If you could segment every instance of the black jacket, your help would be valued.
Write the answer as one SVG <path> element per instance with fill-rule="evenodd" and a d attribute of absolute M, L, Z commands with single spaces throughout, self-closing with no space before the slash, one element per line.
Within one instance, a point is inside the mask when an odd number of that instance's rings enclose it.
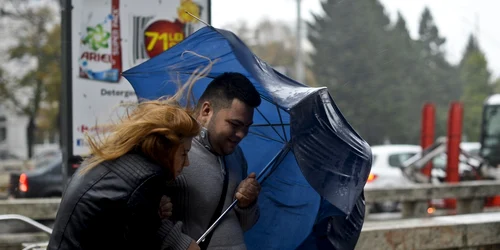
<path fill-rule="evenodd" d="M 161 197 L 165 190 L 165 185 L 169 177 L 165 171 L 139 154 L 128 154 L 117 160 L 103 163 L 83 175 L 78 170 L 73 176 L 64 194 L 57 214 L 53 231 L 47 250 L 62 249 L 174 249 L 175 242 L 166 242 L 162 239 L 170 233 L 180 231 L 181 223 L 174 224 L 167 220 L 160 220 L 158 212 Z"/>

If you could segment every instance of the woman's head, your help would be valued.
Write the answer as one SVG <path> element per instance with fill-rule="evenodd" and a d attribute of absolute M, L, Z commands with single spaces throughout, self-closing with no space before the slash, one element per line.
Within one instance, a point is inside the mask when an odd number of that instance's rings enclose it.
<path fill-rule="evenodd" d="M 156 100 L 158 101 L 148 101 L 137 104 L 135 109 L 120 123 L 113 126 L 108 137 L 99 143 L 93 139 L 87 136 L 91 153 L 91 157 L 87 161 L 86 171 L 94 167 L 103 161 L 116 159 L 134 150 L 138 151 L 157 164 L 163 167 L 168 168 L 174 177 L 181 173 L 182 168 L 189 164 L 187 154 L 191 147 L 191 139 L 198 134 L 200 130 L 200 126 L 197 122 L 186 109 L 174 104 L 164 101 Z"/>

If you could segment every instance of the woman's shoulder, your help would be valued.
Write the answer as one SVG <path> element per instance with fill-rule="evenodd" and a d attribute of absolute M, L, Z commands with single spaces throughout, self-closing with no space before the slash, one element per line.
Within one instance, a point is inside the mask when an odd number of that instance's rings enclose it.
<path fill-rule="evenodd" d="M 151 185 L 160 185 L 167 182 L 167 175 L 161 167 L 151 162 L 142 155 L 130 153 L 111 161 L 104 161 L 85 173 L 76 172 L 73 177 L 68 188 L 69 192 L 81 197 L 92 199 L 100 196 L 99 192 L 93 192 L 93 190 L 106 190 L 115 199 L 125 199 L 139 187 L 147 182 Z M 81 165 L 85 168 L 85 163 Z"/>
<path fill-rule="evenodd" d="M 145 157 L 139 154 L 135 153 L 129 153 L 113 161 L 108 161 L 102 163 L 105 167 L 128 183 L 131 184 L 139 185 L 148 179 L 154 176 L 157 176 L 161 178 L 166 178 L 166 172 L 163 168 L 156 164 L 150 161 Z"/>

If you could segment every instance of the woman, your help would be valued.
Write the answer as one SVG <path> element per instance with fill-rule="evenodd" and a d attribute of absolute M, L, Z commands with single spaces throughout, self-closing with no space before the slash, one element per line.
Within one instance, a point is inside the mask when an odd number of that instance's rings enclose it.
<path fill-rule="evenodd" d="M 187 155 L 191 147 L 191 139 L 200 132 L 200 126 L 185 108 L 170 104 L 166 101 L 149 101 L 138 104 L 136 109 L 124 120 L 112 128 L 110 136 L 101 142 L 88 138 L 92 157 L 85 160 L 81 168 L 73 176 L 65 192 L 60 205 L 51 237 L 47 249 L 178 249 L 178 245 L 190 243 L 193 250 L 197 248 L 196 243 L 180 234 L 182 222 L 174 223 L 166 219 L 160 220 L 159 207 L 167 181 L 172 180 L 181 173 L 182 169 L 190 164 Z"/>

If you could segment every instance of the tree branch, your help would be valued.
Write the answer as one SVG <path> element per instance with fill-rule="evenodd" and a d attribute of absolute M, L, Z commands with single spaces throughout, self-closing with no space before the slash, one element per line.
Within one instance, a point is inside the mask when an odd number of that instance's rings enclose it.
<path fill-rule="evenodd" d="M 5 78 L 0 78 L 0 98 L 1 96 L 4 104 L 8 101 L 10 101 L 14 106 L 15 111 L 26 115 L 26 108 L 28 107 L 22 107 L 19 100 L 15 97 L 14 93 L 12 93 L 16 91 L 10 91 L 13 90 L 8 87 L 7 88 L 8 82 Z"/>

